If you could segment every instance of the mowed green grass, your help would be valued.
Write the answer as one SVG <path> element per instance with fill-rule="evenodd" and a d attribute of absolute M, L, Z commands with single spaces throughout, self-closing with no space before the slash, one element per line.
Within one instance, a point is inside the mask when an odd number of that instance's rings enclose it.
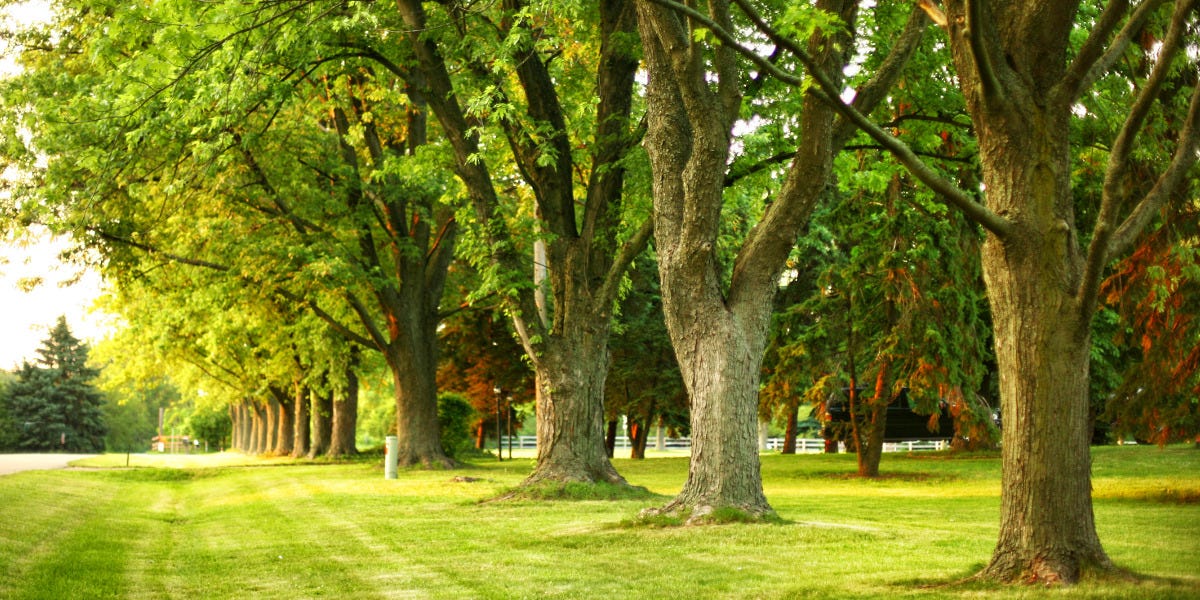
<path fill-rule="evenodd" d="M 305 464 L 222 455 L 205 458 L 132 456 L 134 468 L 30 472 L 0 477 L 0 598 L 1043 598 L 1200 598 L 1200 450 L 1184 447 L 1098 447 L 1094 453 L 1095 512 L 1101 537 L 1113 560 L 1139 574 L 1136 580 L 1093 581 L 1067 589 L 959 583 L 988 560 L 998 531 L 999 458 L 926 453 L 885 455 L 882 480 L 856 480 L 852 455 L 763 456 L 765 492 L 784 523 L 664 528 L 630 525 L 638 510 L 668 501 L 686 479 L 687 458 L 615 461 L 629 481 L 661 496 L 641 500 L 531 501 L 484 502 L 519 482 L 532 466 L 529 460 L 478 463 L 456 471 L 403 471 L 398 480 L 384 480 L 381 463 Z M 89 463 L 124 466 L 125 456 L 112 455 Z M 454 482 L 456 475 L 480 479 L 473 482 Z"/>

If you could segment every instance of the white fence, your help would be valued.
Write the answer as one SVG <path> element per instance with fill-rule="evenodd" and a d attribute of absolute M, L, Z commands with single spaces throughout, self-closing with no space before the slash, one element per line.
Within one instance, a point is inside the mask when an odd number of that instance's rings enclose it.
<path fill-rule="evenodd" d="M 934 441 L 920 441 L 888 442 L 884 444 L 883 452 L 908 452 L 920 450 L 942 450 L 948 448 L 948 442 L 936 440 Z M 690 438 L 664 438 L 660 447 L 657 438 L 652 436 L 647 443 L 647 450 L 656 449 L 682 451 L 690 450 L 691 444 Z M 817 453 L 824 452 L 824 440 L 819 438 L 796 438 L 796 453 Z M 536 436 L 524 435 L 511 437 L 512 449 L 537 449 Z M 766 440 L 766 450 L 777 451 L 782 449 L 784 442 L 783 437 L 771 437 Z M 616 436 L 615 441 L 615 449 L 632 448 L 628 436 Z M 509 448 L 509 436 L 503 436 L 501 443 L 502 447 Z M 839 450 L 845 452 L 844 443 Z"/>

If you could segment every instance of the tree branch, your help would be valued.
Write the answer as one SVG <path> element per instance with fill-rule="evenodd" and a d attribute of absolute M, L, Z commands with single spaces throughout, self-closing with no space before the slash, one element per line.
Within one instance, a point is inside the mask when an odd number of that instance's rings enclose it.
<path fill-rule="evenodd" d="M 1111 258 L 1125 252 L 1183 180 L 1191 166 L 1196 163 L 1200 132 L 1200 85 L 1194 87 L 1188 110 L 1171 162 L 1150 191 L 1137 204 L 1118 228 L 1116 223 L 1122 208 L 1129 200 L 1126 182 L 1134 141 L 1142 129 L 1165 81 L 1169 75 L 1171 64 L 1182 49 L 1188 15 L 1198 0 L 1179 0 L 1170 25 L 1151 74 L 1137 96 L 1110 152 L 1102 192 L 1102 200 L 1079 293 L 1088 311 L 1092 308 L 1103 270 Z"/>
<path fill-rule="evenodd" d="M 1137 237 L 1172 193 L 1176 191 L 1182 182 L 1186 180 L 1189 170 L 1197 163 L 1197 156 L 1200 152 L 1200 86 L 1195 86 L 1189 106 L 1189 113 L 1171 163 L 1152 188 L 1133 210 L 1117 230 L 1109 244 L 1108 257 L 1120 256 L 1133 245 Z"/>
<path fill-rule="evenodd" d="M 1140 5 L 1105 50 L 1104 45 L 1108 42 L 1108 38 L 1128 9 L 1129 0 L 1113 0 L 1106 7 L 1070 66 L 1062 81 L 1051 94 L 1065 101 L 1074 102 L 1121 57 L 1132 41 L 1134 35 L 1141 29 L 1149 15 L 1162 5 L 1165 0 L 1146 0 Z"/>
<path fill-rule="evenodd" d="M 388 347 L 389 342 L 376 325 L 367 308 L 357 296 L 347 291 L 343 295 L 367 331 L 370 339 L 366 340 L 331 318 L 325 320 L 337 331 L 351 340 L 370 348 L 374 348 L 382 352 Z M 320 317 L 323 312 L 311 301 L 309 304 Z"/>
<path fill-rule="evenodd" d="M 991 100 L 1001 99 L 1002 87 L 995 71 L 992 58 L 982 38 L 982 31 L 978 27 L 983 21 L 980 6 L 983 0 L 963 0 L 966 4 L 966 25 L 962 33 L 968 40 L 973 60 L 976 66 L 985 97 Z"/>
<path fill-rule="evenodd" d="M 902 72 L 904 67 L 916 51 L 927 27 L 928 21 L 924 12 L 918 8 L 914 8 L 901 33 L 889 52 L 871 78 L 857 89 L 851 104 L 862 113 L 869 114 L 882 101 Z M 841 148 L 857 128 L 843 116 L 835 126 L 834 148 Z"/>
<path fill-rule="evenodd" d="M 642 224 L 632 238 L 625 243 L 615 258 L 602 284 L 595 294 L 596 306 L 603 307 L 606 312 L 616 299 L 620 282 L 632 261 L 646 248 L 653 233 L 653 217 L 648 217 Z"/>
<path fill-rule="evenodd" d="M 839 113 L 890 152 L 917 178 L 938 194 L 945 202 L 961 211 L 969 218 L 999 237 L 1006 236 L 1011 228 L 1011 223 L 976 201 L 928 166 L 902 141 L 885 131 L 853 106 L 847 104 L 840 99 L 840 92 L 822 72 L 814 68 L 813 60 L 806 52 L 792 44 L 798 57 L 818 84 L 817 89 L 809 88 L 809 92 L 833 106 Z M 797 87 L 803 87 L 803 79 L 781 69 L 738 42 L 729 32 L 722 29 L 704 15 L 689 7 L 673 0 L 645 0 L 686 15 L 709 29 L 718 39 L 782 81 Z"/>
<path fill-rule="evenodd" d="M 232 271 L 230 266 L 188 257 L 164 251 L 150 244 L 135 241 L 106 231 L 97 227 L 88 227 L 87 231 L 95 234 L 104 240 L 138 249 L 152 255 L 161 256 L 172 262 L 205 268 L 222 272 Z"/>
<path fill-rule="evenodd" d="M 967 164 L 976 164 L 976 155 L 958 156 L 950 156 L 924 151 L 914 151 L 914 154 L 926 158 L 931 158 L 943 161 Z M 843 149 L 850 150 L 875 150 L 886 151 L 886 148 L 878 145 L 864 144 L 847 145 Z"/>
<path fill-rule="evenodd" d="M 746 166 L 742 166 L 735 161 L 728 171 L 724 180 L 723 187 L 727 188 L 732 186 L 742 179 L 754 174 L 786 162 L 795 156 L 795 151 L 787 151 L 777 153 Z"/>

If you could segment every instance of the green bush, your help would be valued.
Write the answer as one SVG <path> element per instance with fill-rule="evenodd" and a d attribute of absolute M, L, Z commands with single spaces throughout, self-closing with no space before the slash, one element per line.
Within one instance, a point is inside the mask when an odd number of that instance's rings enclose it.
<path fill-rule="evenodd" d="M 452 458 L 460 456 L 472 447 L 470 429 L 470 424 L 478 418 L 475 410 L 467 399 L 463 395 L 453 392 L 443 392 L 438 395 L 438 417 L 441 430 L 441 438 L 443 449 L 447 456 Z"/>

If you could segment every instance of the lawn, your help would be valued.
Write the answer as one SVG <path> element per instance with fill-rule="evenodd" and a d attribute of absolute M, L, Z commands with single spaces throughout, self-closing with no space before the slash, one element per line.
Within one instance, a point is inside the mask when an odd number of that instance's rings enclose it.
<path fill-rule="evenodd" d="M 111 455 L 87 462 L 100 468 L 21 473 L 0 478 L 0 598 L 895 598 L 1200 598 L 1200 452 L 1191 447 L 1101 447 L 1094 450 L 1095 509 L 1100 536 L 1114 561 L 1138 573 L 1138 579 L 1092 582 L 1064 590 L 957 583 L 987 561 L 998 531 L 999 462 L 996 457 L 926 453 L 885 455 L 881 480 L 856 480 L 852 455 L 763 456 L 765 490 L 783 523 L 662 528 L 631 524 L 639 509 L 665 502 L 686 478 L 686 458 L 617 459 L 616 466 L 633 484 L 647 487 L 656 496 L 627 500 L 522 501 L 483 502 L 519 482 L 531 467 L 528 458 L 498 463 L 484 459 L 457 471 L 403 471 L 398 480 L 384 480 L 380 460 L 343 464 L 318 464 L 248 458 L 233 454 L 198 457 L 130 457 Z"/>

